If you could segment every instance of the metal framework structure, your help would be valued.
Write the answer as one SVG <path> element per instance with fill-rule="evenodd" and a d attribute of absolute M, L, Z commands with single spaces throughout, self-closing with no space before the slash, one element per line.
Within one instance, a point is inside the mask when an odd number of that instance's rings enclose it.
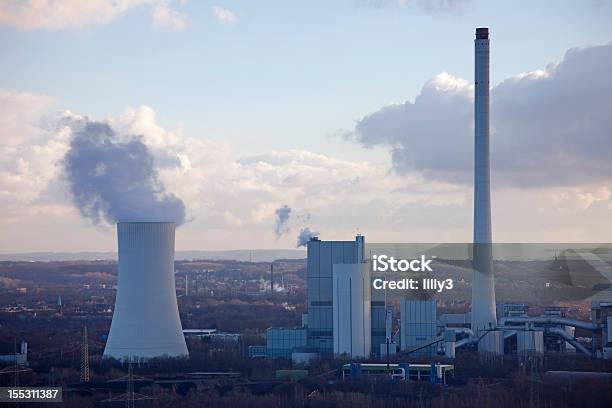
<path fill-rule="evenodd" d="M 90 381 L 89 356 L 88 342 L 88 338 L 87 325 L 85 324 L 83 328 L 83 336 L 81 350 L 81 357 L 80 378 L 80 382 L 84 382 L 86 383 Z"/>
<path fill-rule="evenodd" d="M 156 398 L 135 392 L 134 387 L 134 380 L 145 380 L 145 378 L 133 375 L 133 363 L 130 359 L 128 363 L 128 375 L 109 381 L 110 382 L 126 382 L 126 392 L 122 394 L 103 400 L 100 402 L 110 403 L 123 402 L 126 408 L 133 408 L 136 406 L 136 402 L 140 401 L 153 400 L 158 399 Z"/>

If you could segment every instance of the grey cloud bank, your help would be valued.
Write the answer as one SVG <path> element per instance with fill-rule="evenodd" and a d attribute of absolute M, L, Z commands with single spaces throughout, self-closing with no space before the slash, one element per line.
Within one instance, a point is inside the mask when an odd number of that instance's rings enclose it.
<path fill-rule="evenodd" d="M 609 180 L 612 176 L 612 114 L 612 44 L 600 46 L 570 49 L 559 64 L 549 65 L 546 69 L 519 75 L 505 80 L 491 90 L 491 146 L 493 179 L 495 185 L 530 187 L 568 186 Z M 461 184 L 471 183 L 472 177 L 473 137 L 473 85 L 467 81 L 443 73 L 428 81 L 414 101 L 385 107 L 363 118 L 357 123 L 352 138 L 366 147 L 388 146 L 391 152 L 393 167 L 400 174 L 417 171 L 427 178 Z"/>

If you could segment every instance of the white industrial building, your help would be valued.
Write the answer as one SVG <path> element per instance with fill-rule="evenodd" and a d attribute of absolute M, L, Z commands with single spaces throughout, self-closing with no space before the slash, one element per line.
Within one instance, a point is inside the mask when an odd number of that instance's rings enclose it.
<path fill-rule="evenodd" d="M 188 356 L 188 352 L 182 330 L 176 298 L 174 268 L 175 224 L 167 222 L 119 222 L 117 226 L 119 266 L 118 273 L 118 286 L 113 317 L 103 357 L 111 357 L 120 359 Z"/>
<path fill-rule="evenodd" d="M 370 266 L 367 262 L 357 264 L 334 264 L 333 269 L 333 339 L 334 355 L 347 355 L 353 358 L 369 357 L 371 350 L 371 301 Z"/>

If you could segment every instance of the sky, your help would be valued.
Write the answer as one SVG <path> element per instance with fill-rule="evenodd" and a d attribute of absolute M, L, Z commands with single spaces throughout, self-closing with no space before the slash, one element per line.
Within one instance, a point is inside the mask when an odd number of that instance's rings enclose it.
<path fill-rule="evenodd" d="M 106 200 L 119 200 L 135 190 L 123 188 L 122 181 L 150 187 L 141 197 L 157 196 L 160 202 L 183 201 L 185 221 L 177 231 L 177 249 L 293 248 L 303 227 L 318 233 L 324 239 L 351 239 L 358 230 L 371 242 L 466 242 L 471 240 L 472 203 L 471 177 L 474 27 L 488 26 L 491 32 L 491 121 L 493 236 L 496 242 L 610 242 L 612 238 L 612 120 L 612 25 L 612 1 L 568 1 L 371 0 L 301 1 L 32 0 L 28 2 L 0 0 L 0 213 L 0 252 L 113 250 L 116 245 L 114 221 L 123 220 Z M 97 166 L 70 167 L 80 151 L 74 149 L 87 124 L 108 126 L 113 145 L 121 149 L 137 139 L 141 160 L 153 160 L 140 179 L 121 176 L 141 167 L 136 161 L 117 165 L 117 156 L 132 160 L 133 155 L 101 155 Z M 99 176 L 101 168 L 117 168 L 114 179 L 102 178 L 82 189 L 83 175 Z M 126 201 L 136 213 L 148 204 Z M 99 191 L 117 184 L 121 189 Z"/>

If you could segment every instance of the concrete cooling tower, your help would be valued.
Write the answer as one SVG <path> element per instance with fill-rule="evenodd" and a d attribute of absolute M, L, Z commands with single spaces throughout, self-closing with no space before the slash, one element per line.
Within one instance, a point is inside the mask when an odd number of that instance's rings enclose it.
<path fill-rule="evenodd" d="M 494 274 L 492 262 L 492 241 L 490 183 L 489 123 L 489 74 L 490 44 L 488 28 L 477 28 L 475 43 L 475 114 L 474 118 L 475 138 L 474 206 L 474 232 L 473 265 L 474 269 L 472 293 L 472 330 L 477 334 L 496 325 L 496 314 L 494 284 Z"/>
<path fill-rule="evenodd" d="M 119 266 L 118 275 L 118 288 L 110 331 L 103 356 L 120 359 L 188 356 L 188 352 L 182 330 L 175 293 L 174 262 L 175 224 L 166 222 L 119 222 L 117 226 Z"/>

